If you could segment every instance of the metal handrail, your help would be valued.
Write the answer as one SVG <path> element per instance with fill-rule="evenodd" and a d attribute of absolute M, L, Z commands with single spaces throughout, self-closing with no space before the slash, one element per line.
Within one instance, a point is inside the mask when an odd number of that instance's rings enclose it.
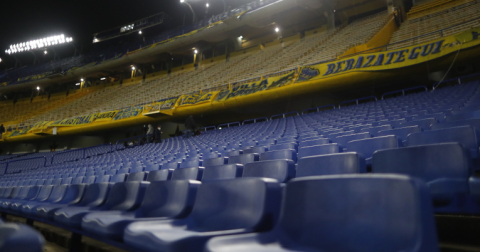
<path fill-rule="evenodd" d="M 252 122 L 255 123 L 259 120 L 263 120 L 264 119 L 265 121 L 269 121 L 268 117 L 259 117 L 261 118 L 248 119 L 243 121 L 242 124 L 242 125 L 246 125 L 244 124 L 250 122 L 254 121 Z"/>
<path fill-rule="evenodd" d="M 205 131 L 205 132 L 211 129 L 216 130 L 216 126 L 206 126 L 208 127 L 204 127 L 199 130 L 201 131 Z"/>
<path fill-rule="evenodd" d="M 340 108 L 341 108 L 341 105 L 344 104 L 348 103 L 353 102 L 355 101 L 358 106 L 359 102 L 360 101 L 365 100 L 373 98 L 376 100 L 374 101 L 378 101 L 377 97 L 375 96 L 367 96 L 369 97 L 364 97 L 356 99 L 346 101 L 342 102 L 337 106 Z"/>
<path fill-rule="evenodd" d="M 425 91 L 428 91 L 428 88 L 427 87 L 422 85 L 423 86 L 418 86 L 410 88 L 408 88 L 400 90 L 393 91 L 382 94 L 381 99 L 382 100 L 384 100 L 384 96 L 387 95 L 392 94 L 399 93 L 401 92 L 404 97 L 405 95 L 405 91 L 407 91 L 419 89 L 425 89 Z"/>
<path fill-rule="evenodd" d="M 316 110 L 316 112 L 319 112 L 321 108 L 333 107 L 334 110 L 337 107 L 333 104 L 329 104 L 327 105 L 322 106 L 306 109 L 305 109 L 302 111 L 302 115 L 306 113 L 304 112 L 310 112 L 308 111 Z"/>
<path fill-rule="evenodd" d="M 217 128 L 221 128 L 222 127 L 227 126 L 228 129 L 231 125 L 236 125 L 241 126 L 241 123 L 239 122 L 231 122 L 229 123 L 221 124 L 217 126 Z"/>
<path fill-rule="evenodd" d="M 296 114 L 297 116 L 301 115 L 296 111 L 293 111 L 289 112 L 281 114 L 272 115 L 270 118 L 270 120 L 274 120 L 272 119 L 280 117 L 284 118 L 287 116 L 285 115 Z"/>

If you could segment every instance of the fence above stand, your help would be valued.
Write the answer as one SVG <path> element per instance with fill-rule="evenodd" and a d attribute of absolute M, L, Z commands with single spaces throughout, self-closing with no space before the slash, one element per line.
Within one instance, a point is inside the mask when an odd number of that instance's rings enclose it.
<path fill-rule="evenodd" d="M 309 114 L 307 113 L 309 112 L 315 110 L 317 111 L 315 112 L 319 112 L 321 108 L 326 108 L 333 107 L 334 110 L 337 107 L 333 104 L 329 104 L 327 105 L 322 106 L 306 109 L 302 111 L 302 115 L 305 114 Z M 308 112 L 306 113 L 304 112 Z"/>
<path fill-rule="evenodd" d="M 294 114 L 298 116 L 301 115 L 296 111 L 292 111 L 290 112 L 289 112 L 281 114 L 277 114 L 270 117 L 270 120 L 272 120 L 276 118 L 285 118 L 289 115 L 293 115 Z"/>
<path fill-rule="evenodd" d="M 428 88 L 425 86 L 415 86 L 417 87 L 413 87 L 400 90 L 393 91 L 382 94 L 381 99 L 384 100 L 384 96 L 392 94 L 401 93 L 402 93 L 403 96 L 405 96 L 405 92 L 408 91 L 420 89 L 425 89 L 423 90 L 428 91 Z"/>
<path fill-rule="evenodd" d="M 376 101 L 378 101 L 377 97 L 375 96 L 366 96 L 368 97 L 364 97 L 356 99 L 346 101 L 342 102 L 339 104 L 339 108 L 341 108 L 341 105 L 344 104 L 350 103 L 352 102 L 356 102 L 356 105 L 360 104 L 359 103 L 359 101 L 373 99 Z"/>

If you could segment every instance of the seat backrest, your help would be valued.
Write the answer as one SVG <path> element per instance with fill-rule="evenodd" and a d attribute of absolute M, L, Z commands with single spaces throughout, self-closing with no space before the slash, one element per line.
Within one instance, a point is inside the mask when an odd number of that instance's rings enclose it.
<path fill-rule="evenodd" d="M 348 135 L 338 136 L 333 139 L 332 142 L 340 144 L 342 146 L 346 146 L 346 144 L 350 141 L 354 140 L 370 138 L 371 137 L 370 133 L 366 132 L 362 133 Z"/>
<path fill-rule="evenodd" d="M 279 242 L 292 250 L 308 248 L 313 251 L 350 251 L 354 252 L 373 251 L 414 251 L 438 251 L 438 243 L 433 213 L 427 188 L 423 182 L 417 179 L 399 175 L 333 175 L 327 176 L 297 178 L 288 183 L 285 189 L 281 218 L 277 227 L 284 236 Z M 319 239 L 319 237 L 330 237 L 327 239 Z"/>
<path fill-rule="evenodd" d="M 53 187 L 47 201 L 51 203 L 56 203 L 60 201 L 64 196 L 69 186 L 70 185 L 55 185 L 57 186 L 53 186 Z"/>
<path fill-rule="evenodd" d="M 63 178 L 60 184 L 71 184 L 71 183 L 73 179 L 72 177 L 66 177 L 68 178 Z"/>
<path fill-rule="evenodd" d="M 170 169 L 164 169 L 162 170 L 150 171 L 147 177 L 147 181 L 153 182 L 154 181 L 163 181 L 170 180 L 172 176 L 174 170 Z"/>
<path fill-rule="evenodd" d="M 443 143 L 437 144 L 407 147 L 395 149 L 383 150 L 376 152 L 373 156 L 372 171 L 376 173 L 399 173 L 421 178 L 428 182 L 443 178 L 458 179 L 468 179 L 470 161 L 462 146 L 457 143 Z"/>
<path fill-rule="evenodd" d="M 11 192 L 8 196 L 8 198 L 12 198 L 16 199 L 18 196 L 23 187 L 29 187 L 27 186 L 19 186 L 15 187 L 9 187 L 11 188 Z"/>
<path fill-rule="evenodd" d="M 83 200 L 83 195 L 84 197 L 87 188 L 87 184 L 76 184 L 72 185 L 69 185 L 66 190 L 62 198 L 58 203 L 59 204 L 76 204 Z"/>
<path fill-rule="evenodd" d="M 204 167 L 215 166 L 221 165 L 225 164 L 225 158 L 223 157 L 217 157 L 219 158 L 204 159 L 202 164 Z"/>
<path fill-rule="evenodd" d="M 37 252 L 42 251 L 45 240 L 41 234 L 33 228 L 23 224 L 9 223 L 4 223 L 0 225 L 0 251 L 12 251 L 33 252 Z"/>
<path fill-rule="evenodd" d="M 245 154 L 234 156 L 229 157 L 228 162 L 228 164 L 244 164 L 254 162 L 259 160 L 259 157 L 257 153 L 248 153 L 250 154 Z"/>
<path fill-rule="evenodd" d="M 363 128 L 362 127 L 361 132 L 367 132 L 374 136 L 377 136 L 377 133 L 380 131 L 384 130 L 388 130 L 392 129 L 391 125 L 380 125 L 382 126 L 369 127 Z"/>
<path fill-rule="evenodd" d="M 216 158 L 220 156 L 219 155 L 217 152 L 213 152 L 211 153 L 207 153 L 203 154 L 202 159 L 203 157 L 203 160 Z M 203 162 L 202 165 L 203 166 L 204 166 Z"/>
<path fill-rule="evenodd" d="M 171 163 L 166 163 L 161 166 L 161 169 L 175 169 L 179 168 L 179 163 L 177 162 L 169 162 Z"/>
<path fill-rule="evenodd" d="M 256 147 L 251 147 L 243 150 L 243 154 L 256 153 L 264 153 L 266 150 L 267 149 L 263 146 L 254 146 Z"/>
<path fill-rule="evenodd" d="M 284 160 L 277 159 L 279 160 L 272 160 L 262 161 L 251 163 L 245 164 L 243 171 L 243 177 L 260 177 L 276 179 L 279 183 L 284 183 L 291 179 L 295 177 L 295 164 L 293 160 L 283 159 Z"/>
<path fill-rule="evenodd" d="M 303 147 L 319 145 L 326 144 L 330 143 L 329 139 L 325 138 L 321 138 L 319 139 L 304 141 L 299 143 L 299 147 Z"/>
<path fill-rule="evenodd" d="M 316 145 L 314 146 L 302 147 L 298 149 L 297 159 L 298 159 L 309 156 L 322 155 L 336 153 L 342 152 L 342 148 L 336 143 L 331 143 L 333 144 Z"/>
<path fill-rule="evenodd" d="M 384 130 L 380 131 L 375 135 L 377 136 L 381 136 L 394 135 L 401 140 L 406 140 L 408 135 L 412 133 L 422 132 L 419 126 L 408 126 L 406 127 L 397 128 L 389 130 Z"/>
<path fill-rule="evenodd" d="M 309 176 L 341 174 L 360 173 L 366 173 L 366 166 L 364 157 L 361 154 L 353 152 L 346 152 L 344 153 L 340 153 L 323 155 L 311 156 L 305 157 L 298 160 L 296 173 L 296 177 L 302 177 Z"/>
<path fill-rule="evenodd" d="M 71 184 L 78 184 L 83 183 L 83 182 L 85 178 L 86 177 L 81 176 L 80 177 L 76 177 L 73 179 Z"/>
<path fill-rule="evenodd" d="M 429 130 L 432 124 L 436 124 L 437 122 L 438 121 L 434 118 L 428 118 L 424 119 L 416 120 L 405 122 L 400 125 L 401 127 L 412 126 L 416 125 L 425 130 Z"/>
<path fill-rule="evenodd" d="M 112 185 L 112 183 L 104 182 L 100 183 L 97 183 L 91 184 L 87 186 L 85 191 L 84 196 L 82 199 L 78 204 L 78 206 L 93 207 L 99 206 L 103 204 L 104 203 Z"/>
<path fill-rule="evenodd" d="M 383 149 L 390 149 L 399 147 L 399 142 L 396 136 L 391 135 L 389 136 L 384 136 L 365 139 L 358 140 L 354 140 L 347 143 L 346 147 L 348 152 L 354 152 L 361 153 L 366 159 L 370 159 L 375 151 Z"/>
<path fill-rule="evenodd" d="M 278 210 L 280 206 L 281 196 L 281 185 L 272 179 L 260 178 L 238 178 L 231 180 L 219 180 L 203 182 L 198 191 L 193 210 L 189 217 L 191 221 L 188 222 L 187 229 L 190 230 L 204 232 L 237 229 L 246 229 L 252 231 L 266 230 L 270 228 L 278 217 Z"/>
<path fill-rule="evenodd" d="M 417 133 L 410 134 L 407 139 L 407 146 L 416 146 L 420 145 L 440 143 L 453 142 L 457 142 L 463 145 L 467 149 L 469 150 L 472 157 L 478 157 L 478 148 L 479 148 L 475 129 L 470 126 L 458 126 L 460 127 L 449 128 L 429 131 L 425 132 Z"/>
<path fill-rule="evenodd" d="M 111 178 L 111 175 L 99 175 L 101 176 L 97 176 L 96 180 L 95 178 L 95 183 L 102 183 L 109 182 Z"/>
<path fill-rule="evenodd" d="M 128 175 L 124 173 L 122 174 L 116 174 L 111 177 L 110 182 L 116 183 L 119 182 L 125 182 L 127 178 Z"/>
<path fill-rule="evenodd" d="M 21 187 L 19 192 L 17 196 L 16 195 L 16 199 L 26 199 L 28 195 L 31 188 L 36 186 L 25 186 Z"/>
<path fill-rule="evenodd" d="M 181 163 L 180 162 L 179 168 L 188 168 L 197 167 L 201 166 L 202 162 L 203 161 L 201 161 L 197 159 L 198 160 L 185 161 Z"/>
<path fill-rule="evenodd" d="M 148 174 L 145 172 L 138 172 L 136 173 L 132 173 L 128 174 L 127 180 L 125 181 L 144 181 Z"/>
<path fill-rule="evenodd" d="M 457 121 L 471 119 L 476 119 L 480 118 L 480 110 L 475 110 L 477 111 L 471 111 L 457 114 L 451 115 L 446 117 L 446 121 L 450 122 L 451 121 Z"/>
<path fill-rule="evenodd" d="M 134 209 L 138 207 L 141 203 L 145 192 L 147 187 L 150 183 L 148 182 L 132 181 L 130 182 L 123 182 L 115 183 L 111 188 L 106 201 L 104 205 L 102 206 L 102 210 L 117 210 L 126 211 Z"/>
<path fill-rule="evenodd" d="M 203 175 L 204 167 L 198 167 L 194 168 L 181 168 L 174 170 L 172 175 L 171 180 L 201 180 Z"/>
<path fill-rule="evenodd" d="M 241 164 L 226 164 L 224 165 L 213 166 L 205 167 L 203 174 L 202 181 L 206 181 L 222 179 L 232 179 L 237 178 L 242 176 L 243 170 L 243 165 Z"/>
<path fill-rule="evenodd" d="M 297 144 L 292 142 L 293 143 L 286 143 L 278 144 L 270 146 L 269 150 L 272 151 L 276 150 L 293 149 L 298 150 L 298 146 Z"/>
<path fill-rule="evenodd" d="M 294 149 L 290 149 L 288 150 L 284 150 L 270 151 L 260 154 L 260 161 L 270 160 L 285 159 L 293 160 L 296 164 L 297 158 L 297 154 L 295 150 Z"/>
<path fill-rule="evenodd" d="M 186 217 L 191 211 L 193 207 L 197 191 L 201 183 L 199 181 L 185 180 L 178 180 L 174 181 L 154 181 L 147 187 L 144 198 L 139 209 L 138 209 L 136 217 L 158 217 L 181 218 Z"/>
<path fill-rule="evenodd" d="M 25 198 L 23 199 L 28 200 L 34 200 L 37 196 L 40 190 L 41 186 L 32 186 L 28 192 Z"/>
<path fill-rule="evenodd" d="M 46 186 L 42 186 L 39 191 L 38 194 L 35 199 L 37 201 L 44 201 L 48 199 L 52 190 L 54 186 L 52 185 L 44 185 Z"/>

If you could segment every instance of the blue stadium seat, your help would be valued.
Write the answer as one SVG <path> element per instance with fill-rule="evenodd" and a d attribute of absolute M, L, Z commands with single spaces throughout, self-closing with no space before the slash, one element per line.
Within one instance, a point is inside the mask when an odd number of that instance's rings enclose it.
<path fill-rule="evenodd" d="M 80 176 L 79 177 L 75 177 L 72 181 L 71 184 L 78 184 L 83 183 L 83 182 L 85 178 L 86 177 Z"/>
<path fill-rule="evenodd" d="M 228 162 L 228 164 L 243 164 L 254 162 L 259 160 L 259 155 L 256 153 L 251 153 L 247 154 L 244 154 L 236 156 L 233 156 L 229 157 Z"/>
<path fill-rule="evenodd" d="M 396 129 L 387 130 L 383 130 L 377 133 L 377 136 L 382 136 L 393 135 L 398 136 L 396 137 L 400 139 L 398 140 L 404 141 L 406 140 L 408 135 L 412 133 L 416 133 L 421 132 L 421 130 L 419 126 L 407 126 L 409 127 L 394 128 Z"/>
<path fill-rule="evenodd" d="M 150 171 L 147 177 L 147 181 L 153 182 L 154 181 L 161 181 L 170 180 L 172 176 L 174 170 L 172 169 L 162 169 L 164 170 Z"/>
<path fill-rule="evenodd" d="M 243 177 L 260 177 L 276 179 L 279 183 L 284 183 L 291 179 L 295 177 L 295 163 L 291 160 L 286 159 L 282 160 L 272 160 L 262 161 L 251 163 L 245 164 L 243 171 Z"/>
<path fill-rule="evenodd" d="M 194 160 L 190 161 L 187 161 L 180 163 L 179 168 L 190 168 L 202 166 L 202 161 L 200 160 Z"/>
<path fill-rule="evenodd" d="M 383 136 L 366 139 L 358 140 L 354 140 L 347 143 L 346 148 L 348 152 L 356 152 L 362 154 L 366 161 L 367 165 L 371 165 L 371 159 L 374 152 L 378 150 L 386 149 L 399 148 L 399 141 L 396 136 L 390 136 Z"/>
<path fill-rule="evenodd" d="M 311 156 L 304 157 L 299 159 L 297 164 L 296 177 L 314 176 L 321 175 L 336 175 L 340 174 L 361 173 L 366 173 L 366 166 L 364 157 L 361 154 L 353 152 L 347 152 L 345 153 L 339 153 L 323 155 Z"/>
<path fill-rule="evenodd" d="M 204 244 L 211 238 L 216 236 L 237 234 L 269 230 L 277 219 L 281 198 L 281 185 L 272 179 L 248 178 L 239 178 L 232 180 L 220 180 L 203 182 L 198 191 L 194 207 L 191 214 L 186 219 L 167 221 L 142 221 L 129 224 L 125 230 L 123 239 L 125 243 L 144 251 L 169 251 L 190 252 L 203 251 Z"/>
<path fill-rule="evenodd" d="M 474 158 L 479 158 L 478 149 L 479 147 L 475 128 L 468 126 L 461 126 L 459 127 L 449 128 L 429 131 L 425 132 L 417 133 L 410 134 L 407 139 L 407 146 L 416 146 L 420 145 L 440 143 L 453 142 L 457 142 L 464 146 L 468 150 L 470 151 L 470 155 Z"/>
<path fill-rule="evenodd" d="M 116 174 L 111 177 L 110 182 L 115 183 L 121 182 L 125 182 L 128 176 L 128 174 L 124 174 L 126 173 L 122 174 Z"/>
<path fill-rule="evenodd" d="M 295 150 L 294 149 L 291 149 L 287 150 L 282 150 L 270 151 L 260 154 L 260 161 L 271 160 L 282 159 L 286 159 L 293 160 L 296 164 L 297 160 L 297 154 Z"/>
<path fill-rule="evenodd" d="M 423 129 L 426 130 L 428 130 L 432 127 L 430 126 L 437 123 L 437 120 L 434 118 L 427 118 L 425 119 L 416 120 L 405 122 L 400 124 L 400 127 L 414 126 L 418 126 Z"/>
<path fill-rule="evenodd" d="M 24 213 L 30 213 L 34 214 L 34 211 L 35 213 L 37 207 L 44 205 L 53 204 L 60 202 L 64 196 L 69 186 L 70 185 L 56 185 L 58 186 L 53 186 L 53 187 L 46 200 L 42 202 L 32 202 L 23 205 L 21 211 Z"/>
<path fill-rule="evenodd" d="M 396 175 L 334 175 L 330 176 L 308 177 L 295 179 L 288 183 L 285 190 L 282 212 L 279 222 L 272 231 L 264 233 L 215 237 L 207 242 L 204 252 L 220 252 L 243 251 L 253 252 L 282 251 L 348 251 L 352 252 L 375 251 L 406 251 L 410 252 L 431 251 L 439 251 L 435 221 L 428 192 L 424 183 L 418 180 L 404 176 Z"/>
<path fill-rule="evenodd" d="M 277 150 L 292 149 L 296 149 L 294 150 L 298 151 L 298 144 L 296 143 L 285 143 L 281 144 L 278 144 L 270 146 L 269 150 L 272 151 Z"/>
<path fill-rule="evenodd" d="M 126 179 L 127 183 L 129 181 L 144 181 L 146 178 L 148 174 L 148 172 L 135 172 L 137 173 L 132 173 L 128 174 L 127 181 Z"/>
<path fill-rule="evenodd" d="M 226 164 L 226 163 L 228 160 L 223 157 L 219 157 L 217 158 L 205 159 L 202 164 L 204 167 L 215 166 Z"/>
<path fill-rule="evenodd" d="M 177 219 L 186 217 L 191 211 L 194 205 L 195 198 L 200 182 L 188 180 L 178 180 L 176 181 L 157 181 L 153 182 L 147 187 L 144 198 L 140 207 L 135 211 L 109 212 L 98 212 L 87 214 L 83 219 L 81 224 L 83 229 L 93 234 L 117 240 L 122 240 L 124 229 L 129 224 L 136 221 L 148 221 L 150 217 L 155 220 L 164 219 Z"/>
<path fill-rule="evenodd" d="M 45 241 L 41 234 L 33 228 L 26 225 L 13 223 L 2 223 L 0 226 L 0 251 L 4 251 L 6 252 L 10 251 L 27 252 L 42 252 Z"/>
<path fill-rule="evenodd" d="M 102 183 L 109 182 L 111 178 L 111 176 L 109 175 L 99 175 L 101 176 L 97 176 L 95 180 L 95 183 Z"/>
<path fill-rule="evenodd" d="M 33 200 L 31 200 L 23 202 L 22 203 L 17 205 L 14 210 L 18 212 L 23 212 L 23 209 L 32 204 L 36 204 L 47 201 L 51 193 L 54 186 L 52 185 L 45 185 L 47 186 L 42 186 L 37 193 L 37 194 Z M 31 207 L 28 207 L 28 209 L 31 209 Z M 61 185 L 56 185 L 59 186 L 63 186 Z"/>
<path fill-rule="evenodd" d="M 269 149 L 263 146 L 254 146 L 256 147 L 251 147 L 243 150 L 243 154 L 256 153 L 260 154 L 263 153 Z"/>
<path fill-rule="evenodd" d="M 50 204 L 41 205 L 36 207 L 37 208 L 32 209 L 31 213 L 39 217 L 47 219 L 53 219 L 54 213 L 59 208 L 79 203 L 82 201 L 86 202 L 92 193 L 90 192 L 88 197 L 86 193 L 86 189 L 88 188 L 86 184 L 77 184 L 73 185 L 70 185 L 62 196 L 61 200 L 53 202 Z M 92 186 L 89 191 L 93 191 L 96 186 Z"/>
<path fill-rule="evenodd" d="M 86 177 L 84 181 L 84 183 L 89 184 L 95 183 L 95 182 L 97 178 L 96 176 L 88 176 L 90 177 Z"/>
<path fill-rule="evenodd" d="M 202 181 L 206 181 L 222 179 L 232 179 L 237 178 L 242 176 L 243 172 L 243 165 L 241 164 L 224 164 L 226 165 L 210 166 L 206 167 L 203 173 Z"/>
<path fill-rule="evenodd" d="M 329 139 L 325 138 L 320 138 L 318 139 L 312 140 L 301 142 L 299 143 L 299 147 L 305 147 L 310 146 L 321 145 L 330 143 Z"/>
<path fill-rule="evenodd" d="M 175 169 L 179 168 L 179 163 L 177 162 L 170 162 L 172 163 L 167 163 L 162 165 L 161 168 L 162 169 Z"/>
<path fill-rule="evenodd" d="M 203 175 L 204 167 L 198 167 L 194 168 L 181 168 L 174 170 L 172 175 L 171 180 L 201 180 Z"/>
<path fill-rule="evenodd" d="M 346 146 L 346 144 L 350 141 L 369 138 L 371 137 L 370 133 L 366 132 L 362 133 L 354 134 L 339 136 L 335 137 L 332 141 L 332 142 L 340 144 L 342 146 Z"/>
<path fill-rule="evenodd" d="M 461 209 L 456 210 L 461 205 L 456 203 L 458 194 L 468 194 L 469 190 L 468 185 L 470 160 L 466 152 L 460 144 L 456 143 L 444 143 L 442 144 L 436 144 L 377 151 L 373 154 L 372 172 L 377 173 L 396 173 L 405 174 L 423 179 L 429 187 L 435 206 L 440 207 L 455 205 L 456 208 L 437 208 L 438 211 L 464 211 Z"/>
<path fill-rule="evenodd" d="M 140 204 L 143 199 L 144 194 L 149 182 L 140 182 L 137 181 L 133 182 L 127 182 L 117 183 L 112 186 L 109 193 L 103 195 L 104 197 L 98 193 L 96 203 L 92 202 L 86 206 L 70 206 L 65 208 L 61 208 L 55 211 L 54 216 L 55 221 L 71 227 L 79 228 L 81 226 L 82 218 L 86 215 L 95 211 L 110 211 L 114 210 L 125 211 L 135 210 Z M 93 185 L 99 185 L 98 183 Z"/>
<path fill-rule="evenodd" d="M 312 146 L 304 147 L 298 149 L 297 159 L 298 157 L 298 159 L 309 156 L 330 154 L 342 152 L 343 148 L 341 148 L 338 144 L 334 143 L 332 144 L 328 144 Z"/>

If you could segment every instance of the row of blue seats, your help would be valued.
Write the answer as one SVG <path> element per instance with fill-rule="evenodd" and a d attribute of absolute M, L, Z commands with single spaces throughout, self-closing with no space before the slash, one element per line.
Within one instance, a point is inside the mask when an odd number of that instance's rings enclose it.
<path fill-rule="evenodd" d="M 386 174 L 382 175 L 338 175 L 298 178 L 291 181 L 284 188 L 277 181 L 264 178 L 246 178 L 200 182 L 188 180 L 145 182 L 131 182 L 66 185 L 58 185 L 53 187 L 42 187 L 39 192 L 32 192 L 33 187 L 28 190 L 27 200 L 15 199 L 1 199 L 1 211 L 15 214 L 53 224 L 75 232 L 81 230 L 98 239 L 109 239 L 134 251 L 328 251 L 438 251 L 438 242 L 429 192 L 424 182 L 406 176 Z"/>

